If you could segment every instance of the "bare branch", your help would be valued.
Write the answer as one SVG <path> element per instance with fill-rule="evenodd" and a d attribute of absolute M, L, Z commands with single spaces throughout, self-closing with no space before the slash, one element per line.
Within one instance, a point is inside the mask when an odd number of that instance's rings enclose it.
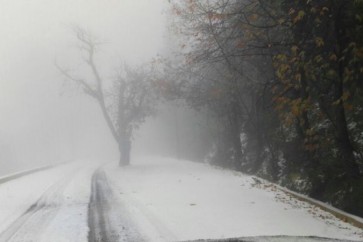
<path fill-rule="evenodd" d="M 62 67 L 56 62 L 55 61 L 55 65 L 59 72 L 67 79 L 74 82 L 82 87 L 85 93 L 97 99 L 98 99 L 97 92 L 94 88 L 93 88 L 86 82 L 82 79 L 77 78 L 71 75 L 67 70 Z"/>

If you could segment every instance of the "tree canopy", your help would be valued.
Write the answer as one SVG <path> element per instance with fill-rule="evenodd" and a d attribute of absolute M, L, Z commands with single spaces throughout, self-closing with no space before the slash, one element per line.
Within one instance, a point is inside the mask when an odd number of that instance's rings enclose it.
<path fill-rule="evenodd" d="M 171 1 L 172 11 L 175 18 L 172 26 L 174 31 L 180 38 L 180 51 L 184 60 L 173 70 L 184 74 L 170 79 L 173 85 L 182 87 L 179 95 L 187 101 L 190 106 L 198 110 L 203 109 L 213 114 L 215 120 L 213 154 L 211 161 L 219 165 L 259 175 L 319 199 L 330 202 L 339 207 L 358 214 L 363 215 L 363 206 L 353 202 L 363 200 L 363 111 L 362 93 L 363 87 L 363 1 L 323 0 L 292 1 L 228 0 L 208 1 L 187 0 L 189 1 Z"/>

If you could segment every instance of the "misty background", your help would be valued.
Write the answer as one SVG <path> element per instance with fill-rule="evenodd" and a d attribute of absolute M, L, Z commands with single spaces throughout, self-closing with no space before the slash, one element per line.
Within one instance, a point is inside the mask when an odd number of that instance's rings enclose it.
<path fill-rule="evenodd" d="M 77 74 L 85 76 L 81 56 L 71 27 L 77 25 L 88 30 L 102 42 L 101 50 L 97 54 L 96 60 L 105 79 L 112 79 L 116 68 L 123 62 L 133 65 L 139 65 L 167 51 L 166 25 L 164 9 L 168 2 L 164 0 L 109 0 L 105 1 L 93 0 L 66 0 L 62 1 L 36 0 L 0 0 L 0 19 L 0 144 L 0 175 L 42 165 L 80 159 L 99 160 L 112 160 L 118 158 L 118 151 L 98 107 L 91 98 L 86 96 L 71 83 L 66 81 L 55 67 L 55 61 L 68 68 L 76 68 Z M 176 149 L 176 143 L 164 142 L 160 140 L 174 134 L 161 134 L 160 130 L 166 125 L 172 130 L 176 119 L 161 110 L 161 117 L 166 117 L 166 124 L 153 117 L 135 134 L 136 140 L 134 152 L 142 152 L 157 153 L 162 150 Z M 162 109 L 168 110 L 168 106 Z"/>

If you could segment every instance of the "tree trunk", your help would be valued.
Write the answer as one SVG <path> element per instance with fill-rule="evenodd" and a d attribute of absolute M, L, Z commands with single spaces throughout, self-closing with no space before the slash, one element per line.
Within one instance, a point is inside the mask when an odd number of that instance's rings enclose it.
<path fill-rule="evenodd" d="M 230 118 L 230 123 L 231 125 L 230 130 L 232 138 L 232 142 L 234 151 L 234 158 L 233 163 L 234 161 L 233 168 L 237 170 L 241 170 L 242 160 L 242 155 L 243 157 L 242 151 L 242 147 L 240 135 L 241 135 L 240 130 L 240 124 L 239 115 L 238 110 L 239 112 L 238 106 L 237 104 L 233 104 L 232 108 L 232 112 Z"/>
<path fill-rule="evenodd" d="M 360 175 L 359 167 L 355 160 L 354 153 L 354 149 L 350 139 L 347 124 L 346 118 L 345 111 L 342 101 L 338 104 L 337 104 L 334 110 L 335 112 L 336 130 L 336 142 L 341 154 L 342 162 L 344 162 L 345 168 L 348 176 L 353 177 L 359 177 Z M 340 98 L 343 94 L 342 87 L 342 80 L 341 83 L 338 83 L 336 88 L 335 93 L 336 98 Z"/>
<path fill-rule="evenodd" d="M 360 172 L 358 164 L 356 162 L 354 155 L 354 150 L 349 134 L 347 122 L 344 105 L 342 98 L 344 90 L 344 81 L 345 75 L 344 71 L 346 62 L 340 61 L 339 60 L 338 65 L 339 77 L 334 84 L 334 100 L 341 100 L 334 106 L 335 126 L 335 130 L 336 132 L 335 137 L 336 143 L 340 151 L 342 162 L 344 162 L 345 169 L 349 177 L 360 177 Z M 337 11 L 335 22 L 335 29 L 337 40 L 336 50 L 338 58 L 342 60 L 345 56 L 344 51 L 348 46 L 350 41 L 346 32 L 346 26 L 344 26 L 343 19 L 346 17 L 344 13 L 345 8 L 341 7 Z"/>
<path fill-rule="evenodd" d="M 120 156 L 119 165 L 120 167 L 129 165 L 130 163 L 131 144 L 131 140 L 128 138 L 121 138 L 119 142 L 119 146 Z"/>

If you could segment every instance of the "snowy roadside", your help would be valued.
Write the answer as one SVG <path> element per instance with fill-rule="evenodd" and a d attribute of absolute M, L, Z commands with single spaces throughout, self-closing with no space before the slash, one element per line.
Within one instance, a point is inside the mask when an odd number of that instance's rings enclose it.
<path fill-rule="evenodd" d="M 343 221 L 353 225 L 358 228 L 363 229 L 363 218 L 347 213 L 330 205 L 309 197 L 290 190 L 286 188 L 269 182 L 260 178 L 254 177 L 255 181 L 255 185 L 261 188 L 276 192 L 277 193 L 276 197 L 280 199 L 281 201 L 290 203 L 298 200 L 301 207 L 308 208 L 308 211 L 315 216 L 318 216 L 326 220 L 328 218 L 332 219 L 334 223 L 334 221 Z M 284 193 L 281 197 L 281 192 Z"/>
<path fill-rule="evenodd" d="M 255 181 L 252 177 L 235 172 L 219 169 L 203 164 L 163 158 L 147 157 L 136 158 L 131 167 L 117 168 L 115 164 L 108 164 L 104 169 L 117 199 L 122 202 L 129 211 L 140 231 L 144 232 L 151 241 L 167 241 L 234 238 L 249 236 L 277 236 L 281 235 L 298 236 L 314 236 L 361 241 L 363 237 L 363 232 L 359 229 L 337 219 L 330 214 L 305 202 L 300 201 L 280 191 L 256 185 Z"/>

